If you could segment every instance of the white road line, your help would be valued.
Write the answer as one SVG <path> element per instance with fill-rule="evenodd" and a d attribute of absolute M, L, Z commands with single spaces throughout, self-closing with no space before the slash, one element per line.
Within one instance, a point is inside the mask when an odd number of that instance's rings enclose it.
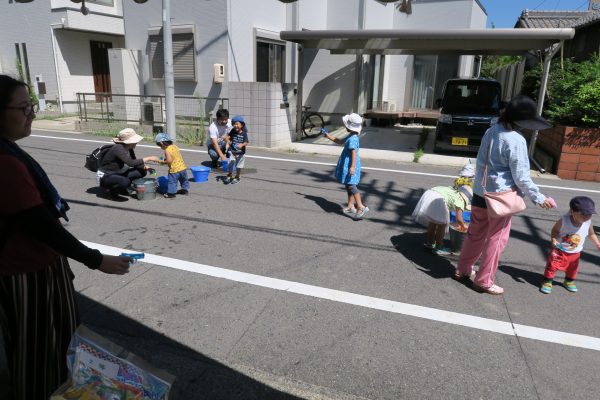
<path fill-rule="evenodd" d="M 363 170 L 397 173 L 414 175 L 449 178 L 455 178 L 455 175 L 450 175 L 430 173 L 383 168 L 369 167 L 362 167 Z M 331 163 L 311 161 L 290 159 L 273 157 L 268 157 L 252 155 L 246 155 L 247 158 L 295 163 L 329 166 L 335 166 L 337 163 Z M 107 141 L 84 139 L 59 137 L 40 135 L 31 135 L 31 137 L 60 140 L 86 142 L 105 144 L 112 143 Z M 537 185 L 538 187 L 570 191 L 592 193 L 600 194 L 600 190 L 585 189 L 577 188 L 542 185 Z M 203 150 L 185 149 L 179 149 L 183 152 L 198 153 L 207 154 L 207 151 Z M 138 144 L 137 147 L 141 147 L 153 149 L 157 149 L 156 146 Z"/>
<path fill-rule="evenodd" d="M 377 310 L 410 316 L 507 335 L 593 350 L 600 351 L 600 338 L 522 325 L 427 307 L 383 299 L 285 280 L 252 274 L 146 253 L 144 262 L 161 266 L 262 287 L 294 293 Z M 131 252 L 131 250 L 118 248 L 90 242 L 82 242 L 87 246 L 97 249 L 106 254 L 117 255 L 123 252 Z"/>

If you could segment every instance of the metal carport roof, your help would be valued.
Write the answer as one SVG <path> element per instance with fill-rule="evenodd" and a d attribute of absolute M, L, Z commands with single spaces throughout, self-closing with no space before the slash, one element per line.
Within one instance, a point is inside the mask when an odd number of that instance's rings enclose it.
<path fill-rule="evenodd" d="M 571 28 L 552 28 L 548 29 L 445 29 L 423 30 L 406 29 L 392 30 L 324 30 L 282 31 L 280 35 L 281 39 L 297 43 L 306 48 L 328 49 L 333 54 L 437 54 L 484 55 L 520 55 L 529 50 L 544 50 L 561 41 L 573 38 L 575 31 Z"/>
<path fill-rule="evenodd" d="M 385 30 L 322 30 L 280 31 L 280 39 L 300 44 L 300 48 L 328 49 L 332 54 L 351 54 L 364 55 L 373 54 L 396 55 L 438 55 L 447 54 L 470 55 L 520 55 L 530 50 L 542 50 L 544 54 L 544 70 L 539 99 L 543 99 L 545 95 L 550 62 L 564 41 L 574 38 L 575 30 L 571 28 L 546 28 L 542 29 L 411 29 Z M 299 50 L 298 70 L 297 133 L 301 130 L 303 65 L 303 52 Z M 533 155 L 537 133 L 535 131 L 530 143 L 530 156 Z M 538 100 L 538 115 L 542 113 L 543 101 Z"/>

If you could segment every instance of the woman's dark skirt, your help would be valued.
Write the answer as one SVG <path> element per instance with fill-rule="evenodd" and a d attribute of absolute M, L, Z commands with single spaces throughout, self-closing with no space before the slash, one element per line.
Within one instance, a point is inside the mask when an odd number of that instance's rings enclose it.
<path fill-rule="evenodd" d="M 66 258 L 61 256 L 53 264 L 37 272 L 10 276 L 0 276 L 0 328 L 5 344 L 9 371 L 11 400 L 46 400 L 68 377 L 66 359 L 67 349 L 73 333 L 79 324 L 79 316 L 74 297 L 73 275 Z"/>

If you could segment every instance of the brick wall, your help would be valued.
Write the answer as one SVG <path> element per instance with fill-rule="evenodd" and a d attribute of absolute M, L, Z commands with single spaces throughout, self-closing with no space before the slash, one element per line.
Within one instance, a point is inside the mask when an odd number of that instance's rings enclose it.
<path fill-rule="evenodd" d="M 565 179 L 591 181 L 600 182 L 600 128 L 579 128 L 573 127 L 555 126 L 555 127 L 544 131 L 540 131 L 537 138 L 536 147 L 551 155 L 555 159 L 553 171 L 561 178 Z M 525 133 L 525 136 L 530 140 L 530 134 Z"/>

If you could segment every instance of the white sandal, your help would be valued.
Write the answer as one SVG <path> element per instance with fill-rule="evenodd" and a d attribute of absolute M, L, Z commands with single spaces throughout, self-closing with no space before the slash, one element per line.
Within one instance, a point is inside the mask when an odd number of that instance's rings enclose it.
<path fill-rule="evenodd" d="M 479 286 L 473 283 L 473 287 L 477 292 L 490 294 L 493 295 L 501 295 L 504 293 L 504 289 L 501 287 L 495 284 L 488 288 L 484 288 Z"/>

